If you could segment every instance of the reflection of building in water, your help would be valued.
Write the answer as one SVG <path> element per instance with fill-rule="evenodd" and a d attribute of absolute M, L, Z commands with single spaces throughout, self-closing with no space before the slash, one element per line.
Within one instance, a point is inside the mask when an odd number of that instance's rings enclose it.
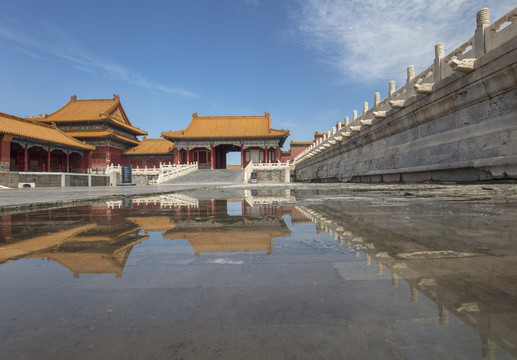
<path fill-rule="evenodd" d="M 125 221 L 115 226 L 111 226 L 108 228 L 97 227 L 71 237 L 50 252 L 41 253 L 31 257 L 44 258 L 55 261 L 67 268 L 77 277 L 81 274 L 103 274 L 113 273 L 118 277 L 122 277 L 122 272 L 133 246 L 150 237 L 143 235 L 139 235 L 141 228 L 137 225 L 129 221 Z"/>
<path fill-rule="evenodd" d="M 88 225 L 78 226 L 68 230 L 64 230 L 56 232 L 24 239 L 11 241 L 7 243 L 0 244 L 0 264 L 10 261 L 57 249 L 59 246 L 78 234 L 92 228 L 96 224 L 90 224 Z M 3 223 L 3 229 L 8 227 Z"/>
<path fill-rule="evenodd" d="M 391 272 L 393 286 L 398 288 L 400 278 L 409 283 L 411 300 L 418 303 L 419 293 L 438 305 L 438 320 L 441 325 L 448 326 L 451 313 L 480 334 L 482 359 L 495 359 L 495 344 L 517 358 L 517 330 L 515 326 L 517 322 L 517 253 L 511 252 L 504 256 L 492 256 L 481 251 L 470 250 L 465 252 L 449 248 L 427 247 L 423 244 L 401 236 L 395 236 L 387 230 L 376 227 L 372 216 L 382 217 L 382 214 L 372 214 L 372 208 L 363 209 L 365 218 L 360 217 L 360 208 L 350 215 L 345 211 L 336 211 L 335 206 L 330 210 L 322 204 L 296 207 L 321 230 L 327 232 L 342 245 L 351 250 L 356 249 L 358 257 L 362 251 L 366 257 L 366 265 L 370 265 L 373 259 L 377 266 L 377 274 L 383 274 L 385 268 Z M 428 215 L 429 229 L 440 227 L 439 221 Z M 405 219 L 404 215 L 397 213 L 398 218 Z M 394 228 L 405 228 L 400 223 L 398 227 L 391 224 Z M 407 215 L 417 215 L 409 211 Z M 451 243 L 459 239 L 450 239 Z M 390 216 L 385 209 L 385 216 Z M 491 235 L 489 230 L 485 236 Z"/>
<path fill-rule="evenodd" d="M 80 208 L 53 210 L 32 214 L 35 221 L 26 223 L 28 227 L 33 227 L 35 223 L 41 225 L 40 232 L 45 233 L 37 236 L 29 236 L 17 221 L 20 216 L 15 216 L 15 222 L 3 223 L 1 228 L 6 229 L 11 225 L 9 242 L 0 244 L 0 263 L 25 258 L 39 258 L 55 261 L 70 270 L 76 278 L 81 274 L 114 273 L 119 278 L 133 245 L 149 237 L 139 235 L 141 228 L 135 223 L 125 220 L 106 223 L 106 218 L 95 216 L 100 213 L 95 207 L 89 206 Z M 89 222 L 86 210 L 97 220 L 84 225 L 72 225 L 76 223 Z M 56 230 L 63 227 L 70 227 L 65 230 Z"/>
<path fill-rule="evenodd" d="M 259 205 L 278 205 L 281 203 L 290 202 L 295 200 L 294 196 L 291 196 L 290 190 L 272 190 L 256 189 L 250 190 L 246 189 L 248 190 L 244 190 L 245 200 L 250 206 Z"/>
<path fill-rule="evenodd" d="M 290 232 L 281 217 L 286 210 L 276 204 L 251 206 L 245 200 L 200 200 L 180 194 L 131 199 L 79 207 L 39 211 L 25 214 L 5 215 L 0 216 L 0 264 L 10 261 L 28 257 L 53 260 L 69 269 L 76 276 L 84 274 L 113 273 L 120 277 L 125 264 L 134 245 L 149 237 L 147 234 L 154 232 L 163 233 L 165 238 L 189 240 L 196 255 L 209 252 L 260 252 L 271 253 L 273 239 L 282 236 L 289 236 Z"/>
<path fill-rule="evenodd" d="M 129 221 L 104 205 L 91 205 L 80 207 L 39 211 L 23 214 L 6 215 L 1 217 L 0 248 L 0 263 L 16 260 L 22 258 L 41 258 L 55 261 L 69 269 L 76 278 L 80 274 L 113 273 L 121 276 L 123 268 L 133 246 L 149 236 L 138 235 L 142 228 L 133 222 Z"/>
<path fill-rule="evenodd" d="M 200 201 L 198 209 L 192 209 L 186 215 L 188 216 L 179 217 L 175 228 L 165 233 L 164 237 L 172 239 L 181 239 L 189 241 L 196 256 L 205 253 L 263 252 L 272 253 L 272 244 L 274 237 L 289 236 L 290 232 L 281 216 L 281 210 L 278 206 L 265 205 L 254 208 L 245 201 L 241 200 L 234 201 L 228 200 L 212 200 L 210 201 Z"/>

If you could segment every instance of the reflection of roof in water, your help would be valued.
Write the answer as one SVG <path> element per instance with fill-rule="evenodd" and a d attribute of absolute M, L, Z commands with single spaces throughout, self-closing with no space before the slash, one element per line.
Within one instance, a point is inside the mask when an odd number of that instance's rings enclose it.
<path fill-rule="evenodd" d="M 234 230 L 232 231 L 211 231 L 183 233 L 168 233 L 163 236 L 173 239 L 180 239 L 187 240 L 191 245 L 196 256 L 202 253 L 224 253 L 247 252 L 267 252 L 269 255 L 272 251 L 272 243 L 274 238 L 291 235 L 289 231 L 273 231 L 269 230 L 245 231 Z"/>
<path fill-rule="evenodd" d="M 288 235 L 290 233 L 265 231 L 259 232 L 235 231 L 230 232 L 216 233 L 217 232 L 203 233 L 190 233 L 175 237 L 177 239 L 187 240 L 190 244 L 196 255 L 204 253 L 224 253 L 247 252 L 265 252 L 269 254 L 273 251 L 273 239 L 277 237 Z"/>
<path fill-rule="evenodd" d="M 87 252 L 83 251 L 75 252 L 56 252 L 39 254 L 37 257 L 42 257 L 56 262 L 70 270 L 74 275 L 74 277 L 78 277 L 79 274 L 106 274 L 113 273 L 120 277 L 128 257 L 132 249 L 132 246 L 123 249 L 112 254 L 108 254 L 95 252 Z"/>
<path fill-rule="evenodd" d="M 150 237 L 146 235 L 138 235 L 139 227 L 133 230 L 125 232 L 116 236 L 103 236 L 95 235 L 89 236 L 87 232 L 77 236 L 71 237 L 50 252 L 35 254 L 31 257 L 45 258 L 55 261 L 68 269 L 77 277 L 82 273 L 86 274 L 115 273 L 118 277 L 122 275 L 122 271 L 133 246 Z"/>
<path fill-rule="evenodd" d="M 60 231 L 27 239 L 13 243 L 0 245 L 0 263 L 7 262 L 5 261 L 13 260 L 51 249 L 58 246 L 73 237 L 83 232 L 96 226 L 95 224 L 89 224 L 69 229 Z"/>
<path fill-rule="evenodd" d="M 165 232 L 176 228 L 176 222 L 171 218 L 167 216 L 150 216 L 146 217 L 142 216 L 143 217 L 129 217 L 126 219 L 133 222 L 142 228 L 146 233 L 151 232 Z"/>

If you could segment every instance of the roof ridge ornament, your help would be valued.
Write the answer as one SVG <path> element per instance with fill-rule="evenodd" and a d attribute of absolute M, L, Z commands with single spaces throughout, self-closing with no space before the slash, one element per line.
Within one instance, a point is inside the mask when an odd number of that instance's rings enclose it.
<path fill-rule="evenodd" d="M 116 100 L 120 100 L 120 98 L 119 94 L 113 94 L 113 99 Z"/>
<path fill-rule="evenodd" d="M 72 101 L 72 102 L 77 100 L 77 95 L 71 95 L 71 97 L 70 101 Z"/>
<path fill-rule="evenodd" d="M 197 118 L 198 117 L 198 113 L 196 112 L 195 111 L 192 115 L 192 118 Z"/>

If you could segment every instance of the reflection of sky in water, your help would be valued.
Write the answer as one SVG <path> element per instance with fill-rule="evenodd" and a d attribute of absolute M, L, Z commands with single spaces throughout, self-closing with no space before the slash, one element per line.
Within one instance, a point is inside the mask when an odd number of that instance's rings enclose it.
<path fill-rule="evenodd" d="M 242 214 L 242 202 L 240 201 L 228 201 L 227 206 L 227 211 L 228 215 L 233 216 L 241 216 Z"/>
<path fill-rule="evenodd" d="M 252 205 L 238 201 L 226 202 L 199 201 L 199 206 L 162 208 L 158 205 L 132 203 L 133 209 L 94 207 L 50 211 L 10 217 L 11 237 L 30 240 L 31 222 L 39 227 L 38 236 L 65 230 L 73 233 L 67 240 L 0 265 L 0 333 L 0 353 L 17 358 L 214 358 L 242 358 L 244 354 L 261 358 L 380 358 L 434 359 L 438 358 L 507 359 L 516 353 L 515 261 L 507 261 L 515 254 L 504 238 L 490 250 L 483 241 L 490 241 L 496 226 L 510 226 L 507 210 L 497 211 L 482 223 L 483 237 L 465 239 L 464 250 L 479 256 L 439 259 L 435 250 L 453 250 L 460 255 L 462 240 L 456 234 L 476 230 L 472 220 L 476 206 L 456 207 L 453 220 L 448 209 L 442 209 L 448 220 L 440 214 L 425 217 L 431 232 L 444 234 L 444 245 L 437 241 L 429 248 L 412 233 L 419 233 L 406 219 L 414 216 L 422 234 L 424 223 L 418 217 L 429 209 L 424 206 L 419 214 L 413 207 L 384 210 L 364 204 L 351 204 L 327 201 L 301 205 Z M 436 258 L 402 259 L 396 253 L 428 254 Z M 487 256 L 487 251 L 500 251 L 505 248 L 509 256 Z M 0 251 L 18 249 L 3 241 Z M 85 230 L 76 234 L 73 229 L 86 226 Z M 7 226 L 4 216 L 3 229 L 5 238 Z M 94 273 L 104 269 L 111 273 Z M 448 236 L 456 236 L 454 244 Z M 97 265 L 89 262 L 99 258 Z"/>

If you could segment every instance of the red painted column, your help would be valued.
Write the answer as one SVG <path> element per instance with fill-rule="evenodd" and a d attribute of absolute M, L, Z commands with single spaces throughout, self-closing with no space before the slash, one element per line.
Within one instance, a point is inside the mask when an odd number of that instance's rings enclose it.
<path fill-rule="evenodd" d="M 10 145 L 12 138 L 10 135 L 4 134 L 0 139 L 0 162 L 4 162 L 9 164 L 9 168 L 10 166 Z"/>
<path fill-rule="evenodd" d="M 69 151 L 67 151 L 66 154 L 66 171 L 64 172 L 69 172 Z"/>
<path fill-rule="evenodd" d="M 51 152 L 50 148 L 48 148 L 47 153 L 47 172 L 50 172 L 51 156 Z"/>
<path fill-rule="evenodd" d="M 211 169 L 215 169 L 215 148 L 212 144 L 211 147 Z"/>
<path fill-rule="evenodd" d="M 278 162 L 280 159 L 281 155 L 281 151 L 279 146 L 277 146 L 276 149 L 276 157 L 275 155 L 276 159 L 274 159 Z"/>
<path fill-rule="evenodd" d="M 177 166 L 179 162 L 179 153 L 178 148 L 174 148 L 173 152 L 174 156 L 174 162 Z"/>
<path fill-rule="evenodd" d="M 28 170 L 28 147 L 29 146 L 25 145 L 24 152 L 24 171 L 27 172 Z"/>
<path fill-rule="evenodd" d="M 244 168 L 245 166 L 245 162 L 244 149 L 243 144 L 241 144 L 241 168 Z"/>
<path fill-rule="evenodd" d="M 186 152 L 187 150 L 187 164 L 190 163 L 190 148 L 187 148 Z"/>
<path fill-rule="evenodd" d="M 88 160 L 87 158 L 88 162 L 87 167 L 89 169 L 88 171 L 89 173 L 92 167 L 92 159 L 93 151 L 90 151 L 88 154 Z"/>

